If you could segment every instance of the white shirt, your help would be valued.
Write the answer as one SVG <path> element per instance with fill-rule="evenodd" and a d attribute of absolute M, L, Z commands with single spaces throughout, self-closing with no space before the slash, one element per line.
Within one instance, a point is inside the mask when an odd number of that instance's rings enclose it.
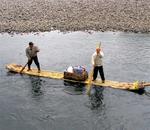
<path fill-rule="evenodd" d="M 92 65 L 97 66 L 102 66 L 103 64 L 102 59 L 104 55 L 104 54 L 101 50 L 99 54 L 96 53 L 98 52 L 94 52 L 92 56 Z"/>

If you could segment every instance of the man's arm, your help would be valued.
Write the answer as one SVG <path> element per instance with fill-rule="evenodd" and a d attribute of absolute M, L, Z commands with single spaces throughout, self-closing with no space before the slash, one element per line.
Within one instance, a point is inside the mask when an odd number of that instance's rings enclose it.
<path fill-rule="evenodd" d="M 35 48 L 36 52 L 39 52 L 40 50 L 36 45 Z"/>
<path fill-rule="evenodd" d="M 100 53 L 101 58 L 105 57 L 104 56 L 104 54 L 101 50 Z"/>
<path fill-rule="evenodd" d="M 29 61 L 31 58 L 28 51 L 28 48 L 26 48 L 25 53 L 26 51 L 26 55 Z"/>

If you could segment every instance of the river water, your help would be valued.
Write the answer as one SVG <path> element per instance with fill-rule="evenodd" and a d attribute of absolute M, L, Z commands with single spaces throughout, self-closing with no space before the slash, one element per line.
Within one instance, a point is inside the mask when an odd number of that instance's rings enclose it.
<path fill-rule="evenodd" d="M 91 66 L 90 62 L 92 53 L 95 51 L 96 44 L 100 41 L 102 42 L 102 46 L 105 56 L 103 60 L 104 64 L 104 71 L 106 79 L 118 81 L 132 82 L 137 80 L 144 81 L 150 81 L 150 34 L 140 34 L 116 32 L 94 32 L 90 33 L 82 32 L 78 32 L 62 33 L 58 31 L 51 32 L 48 32 L 36 34 L 31 33 L 27 34 L 17 34 L 13 35 L 5 34 L 0 34 L 0 130 L 148 130 L 150 127 L 150 89 L 148 86 L 143 93 L 136 93 L 117 89 L 97 87 L 93 86 L 91 93 L 91 96 L 86 95 L 86 86 L 79 84 L 74 84 L 60 80 L 42 78 L 16 74 L 8 72 L 5 68 L 5 65 L 11 63 L 17 63 L 22 65 L 26 64 L 27 59 L 25 55 L 25 49 L 30 41 L 34 42 L 40 49 L 39 55 L 39 60 L 41 64 L 41 68 L 47 70 L 59 71 L 63 72 L 68 66 L 83 65 L 90 71 Z M 34 62 L 31 66 L 35 67 Z"/>

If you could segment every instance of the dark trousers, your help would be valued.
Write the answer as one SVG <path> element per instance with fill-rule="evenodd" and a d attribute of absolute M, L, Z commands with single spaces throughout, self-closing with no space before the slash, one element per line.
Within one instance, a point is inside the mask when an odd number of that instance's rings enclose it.
<path fill-rule="evenodd" d="M 33 61 L 34 61 L 34 62 L 36 65 L 39 71 L 40 69 L 40 65 L 38 59 L 38 57 L 36 56 L 34 57 L 32 57 L 31 60 L 28 61 L 28 69 L 31 69 L 31 67 L 30 67 Z"/>
<path fill-rule="evenodd" d="M 103 69 L 103 66 L 95 66 L 94 69 L 93 75 L 93 79 L 94 81 L 97 77 L 98 73 L 99 70 L 100 75 L 102 80 L 105 80 Z"/>

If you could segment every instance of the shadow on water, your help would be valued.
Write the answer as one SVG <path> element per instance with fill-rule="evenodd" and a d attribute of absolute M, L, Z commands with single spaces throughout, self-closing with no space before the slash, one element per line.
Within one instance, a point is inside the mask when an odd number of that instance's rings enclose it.
<path fill-rule="evenodd" d="M 137 91 L 130 91 L 140 95 L 145 95 L 149 97 L 150 97 L 150 92 L 145 90 L 146 89 L 141 89 Z"/>
<path fill-rule="evenodd" d="M 141 89 L 137 90 L 131 90 L 129 91 L 140 95 L 145 95 L 149 97 L 150 97 L 150 92 L 145 90 L 146 89 Z"/>
<path fill-rule="evenodd" d="M 44 80 L 40 79 L 40 77 L 29 76 L 30 82 L 31 82 L 32 92 L 31 90 L 32 94 L 33 97 L 38 97 L 43 95 L 44 93 L 41 88 L 43 85 L 43 81 Z"/>
<path fill-rule="evenodd" d="M 150 97 L 150 91 L 146 90 L 145 91 L 145 87 L 144 89 L 134 90 L 125 90 L 129 92 L 131 92 L 142 96 L 146 95 L 144 96 Z"/>
<path fill-rule="evenodd" d="M 92 86 L 89 97 L 90 101 L 91 110 L 92 109 L 98 109 L 103 103 L 103 93 L 104 87 L 102 87 Z"/>
<path fill-rule="evenodd" d="M 18 74 L 18 73 L 12 71 L 8 71 L 6 74 L 7 74 L 7 76 L 19 75 Z"/>
<path fill-rule="evenodd" d="M 24 74 L 20 74 L 13 72 L 8 71 L 7 74 L 7 76 L 14 76 L 12 77 L 16 76 L 14 77 L 18 76 L 16 77 L 21 77 L 22 80 L 23 78 L 25 82 L 29 82 L 30 86 L 29 86 L 31 89 L 31 94 L 33 98 L 42 97 L 40 96 L 44 95 L 43 88 L 44 84 L 42 83 L 46 82 L 39 77 L 32 76 L 22 75 Z"/>
<path fill-rule="evenodd" d="M 66 92 L 67 94 L 74 95 L 82 95 L 85 91 L 85 85 L 81 83 L 74 83 L 66 81 L 64 81 L 64 87 L 65 85 L 64 92 Z"/>
<path fill-rule="evenodd" d="M 141 89 L 137 90 L 131 90 L 129 91 L 137 94 L 142 95 L 146 93 L 145 89 Z"/>

